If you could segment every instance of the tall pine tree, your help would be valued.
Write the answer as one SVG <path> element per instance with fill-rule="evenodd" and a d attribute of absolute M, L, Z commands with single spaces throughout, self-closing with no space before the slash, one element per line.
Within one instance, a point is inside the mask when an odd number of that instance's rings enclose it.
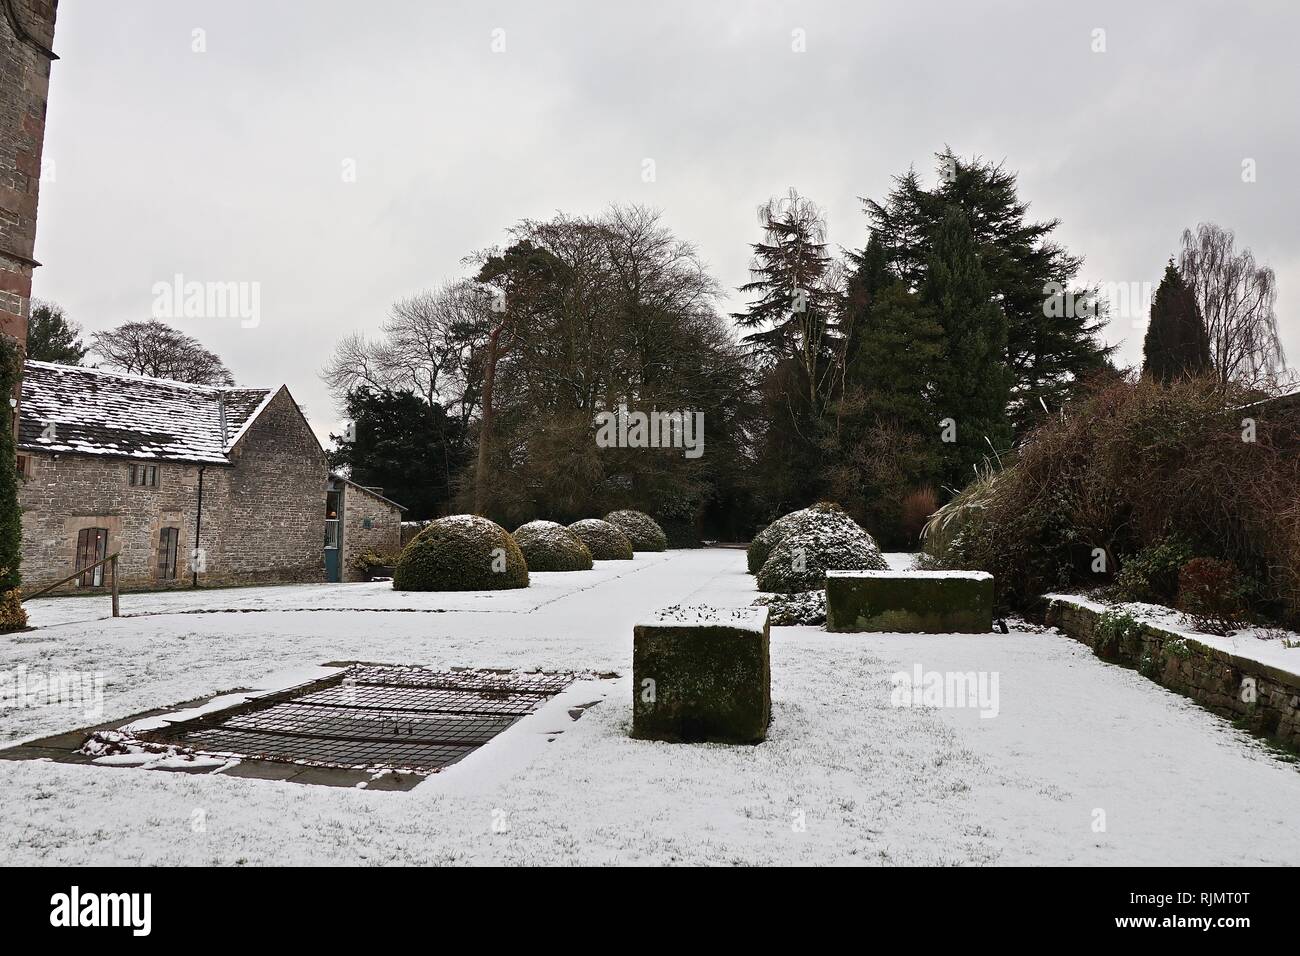
<path fill-rule="evenodd" d="M 1211 365 L 1209 336 L 1194 294 L 1170 258 L 1152 302 L 1150 318 L 1143 345 L 1143 373 L 1164 384 L 1184 378 L 1193 377 L 1209 372 Z"/>
<path fill-rule="evenodd" d="M 828 389 L 839 339 L 836 328 L 841 295 L 835 281 L 835 267 L 827 248 L 825 222 L 821 210 L 792 187 L 786 197 L 772 199 L 760 209 L 764 239 L 752 245 L 751 281 L 741 286 L 739 291 L 756 296 L 743 313 L 732 314 L 740 327 L 752 330 L 745 338 L 770 363 L 792 359 L 802 374 L 808 400 L 815 406 Z"/>
<path fill-rule="evenodd" d="M 1080 379 L 1105 368 L 1110 349 L 1097 339 L 1103 322 L 1096 316 L 1045 308 L 1049 288 L 1070 290 L 1083 262 L 1051 239 L 1059 220 L 1029 221 L 1027 204 L 1018 197 L 1016 173 L 977 158 L 963 160 L 947 149 L 938 155 L 939 180 L 928 190 L 913 169 L 895 179 L 893 189 L 883 202 L 864 199 L 872 237 L 881 244 L 890 271 L 913 289 L 920 289 L 927 278 L 937 233 L 950 206 L 963 210 L 981 254 L 990 300 L 999 303 L 1006 317 L 1005 363 L 1012 373 L 1010 413 L 1017 432 L 1023 432 L 1042 416 L 1044 404 L 1055 410 L 1069 398 Z"/>
<path fill-rule="evenodd" d="M 968 215 L 959 207 L 948 208 L 932 238 L 921 298 L 933 313 L 944 333 L 944 354 L 937 370 L 936 410 L 944 427 L 935 422 L 943 461 L 943 478 L 951 487 L 961 487 L 973 477 L 973 465 L 1010 447 L 1012 433 L 1007 414 L 1012 377 L 1006 363 L 1008 328 L 1007 317 L 994 299 Z"/>
<path fill-rule="evenodd" d="M 825 430 L 825 414 L 842 385 L 844 339 L 838 326 L 843 302 L 839 267 L 827 250 L 825 222 L 820 208 L 791 188 L 787 196 L 772 199 L 759 210 L 764 238 L 752 246 L 751 279 L 739 291 L 753 296 L 746 311 L 731 316 L 741 328 L 751 330 L 744 340 L 753 349 L 763 369 L 762 390 L 768 432 L 759 464 L 763 483 L 769 489 L 774 509 L 790 510 L 807 504 L 824 492 L 822 464 L 830 439 Z"/>

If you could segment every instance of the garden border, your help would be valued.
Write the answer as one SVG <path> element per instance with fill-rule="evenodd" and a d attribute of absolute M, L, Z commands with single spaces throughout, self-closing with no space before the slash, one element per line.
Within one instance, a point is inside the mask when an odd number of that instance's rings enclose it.
<path fill-rule="evenodd" d="M 1213 712 L 1293 752 L 1300 753 L 1300 675 L 1208 645 L 1192 637 L 1136 618 L 1109 627 L 1102 617 L 1107 613 L 1060 595 L 1047 596 L 1046 624 L 1059 628 L 1066 635 L 1091 647 L 1098 658 L 1129 666 L 1166 689 L 1190 698 Z M 1254 680 L 1253 702 L 1245 699 L 1246 680 Z"/>

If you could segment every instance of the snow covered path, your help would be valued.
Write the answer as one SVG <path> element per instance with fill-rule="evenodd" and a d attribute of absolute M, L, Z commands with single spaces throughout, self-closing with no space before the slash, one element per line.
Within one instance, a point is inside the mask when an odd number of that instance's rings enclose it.
<path fill-rule="evenodd" d="M 553 709 L 526 719 L 460 764 L 406 793 L 383 793 L 160 771 L 0 761 L 0 834 L 6 863 L 317 864 L 386 863 L 1080 863 L 1133 864 L 1300 863 L 1300 772 L 1218 718 L 1134 673 L 1099 661 L 1082 645 L 1052 634 L 956 636 L 832 635 L 815 628 L 776 628 L 772 636 L 774 722 L 768 742 L 756 747 L 682 746 L 629 740 L 630 678 L 609 684 L 609 697 L 576 721 Z M 574 574 L 535 574 L 530 589 L 492 594 L 397 594 L 385 585 L 317 585 L 122 597 L 124 618 L 106 620 L 107 599 L 72 598 L 33 602 L 28 609 L 37 630 L 0 641 L 0 670 L 105 672 L 105 720 L 241 687 L 266 686 L 266 675 L 340 659 L 446 666 L 576 668 L 628 672 L 632 623 L 671 603 L 749 604 L 755 594 L 741 551 L 720 549 L 647 555 Z M 921 670 L 997 672 L 998 715 L 982 719 L 976 709 L 893 708 L 891 674 Z M 77 710 L 0 709 L 0 745 L 64 731 L 89 723 Z M 195 833 L 196 809 L 206 825 Z"/>

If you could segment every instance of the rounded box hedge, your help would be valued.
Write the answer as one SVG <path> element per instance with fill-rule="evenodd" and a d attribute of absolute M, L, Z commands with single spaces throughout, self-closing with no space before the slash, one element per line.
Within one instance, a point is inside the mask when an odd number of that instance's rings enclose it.
<path fill-rule="evenodd" d="M 630 542 L 634 552 L 662 552 L 667 550 L 667 537 L 662 527 L 649 515 L 636 510 L 624 509 L 608 513 L 604 520 L 614 525 L 626 535 Z"/>
<path fill-rule="evenodd" d="M 847 532 L 858 532 L 866 534 L 840 506 L 830 502 L 818 502 L 812 506 L 789 513 L 773 521 L 753 538 L 747 550 L 747 565 L 749 573 L 758 574 L 774 548 L 788 535 L 813 528 L 825 531 L 840 527 Z"/>
<path fill-rule="evenodd" d="M 584 543 L 595 560 L 633 560 L 633 551 L 632 545 L 627 537 L 617 526 L 600 519 L 582 519 L 569 525 L 568 529 Z"/>
<path fill-rule="evenodd" d="M 888 566 L 871 536 L 836 505 L 823 502 L 775 521 L 751 546 L 749 556 L 752 561 L 756 554 L 765 557 L 756 574 L 759 591 L 789 594 L 823 589 L 827 570 L 886 570 Z"/>
<path fill-rule="evenodd" d="M 522 525 L 513 533 L 513 537 L 522 552 L 530 571 L 547 572 L 563 572 L 589 570 L 593 567 L 592 554 L 580 538 L 563 525 L 552 521 L 536 520 Z"/>
<path fill-rule="evenodd" d="M 488 519 L 472 515 L 457 515 L 434 520 L 403 549 L 394 571 L 393 586 L 396 590 L 421 591 L 455 591 L 509 589 L 527 587 L 529 583 L 528 566 L 522 552 L 512 537 L 505 529 Z"/>

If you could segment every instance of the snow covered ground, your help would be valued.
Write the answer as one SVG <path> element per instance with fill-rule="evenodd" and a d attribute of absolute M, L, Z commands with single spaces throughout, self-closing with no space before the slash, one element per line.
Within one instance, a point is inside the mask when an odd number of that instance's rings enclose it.
<path fill-rule="evenodd" d="M 632 624 L 669 604 L 749 605 L 756 593 L 741 549 L 639 554 L 634 562 L 600 562 L 592 572 L 533 575 L 530 589 L 486 594 L 398 594 L 385 584 L 303 586 L 122 596 L 123 618 L 106 620 L 107 598 L 38 600 L 27 607 L 36 630 L 0 640 L 0 671 L 103 673 L 105 720 L 235 689 L 274 686 L 273 672 L 306 673 L 327 661 L 354 660 L 446 666 L 619 670 L 605 700 L 573 721 L 563 708 L 545 708 L 456 766 L 401 794 L 135 769 L 0 761 L 0 838 L 6 863 L 313 864 L 517 863 L 1224 864 L 1300 862 L 1300 772 L 1221 719 L 1130 671 L 1096 660 L 1085 646 L 1057 635 L 833 635 L 816 628 L 776 628 L 772 635 L 773 724 L 768 742 L 755 747 L 669 745 L 628 739 Z M 996 674 L 997 716 L 981 717 L 977 707 L 894 707 L 894 674 L 922 672 Z M 76 709 L 40 707 L 0 710 L 0 744 L 7 745 L 89 724 Z"/>

